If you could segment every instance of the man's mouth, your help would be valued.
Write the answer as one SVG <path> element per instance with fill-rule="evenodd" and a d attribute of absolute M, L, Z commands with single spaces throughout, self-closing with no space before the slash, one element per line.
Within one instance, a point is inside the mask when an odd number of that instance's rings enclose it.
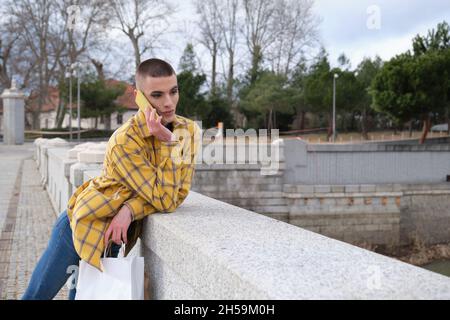
<path fill-rule="evenodd" d="M 172 115 L 174 111 L 175 110 L 171 110 L 171 111 L 162 112 L 163 115 L 168 116 Z"/>

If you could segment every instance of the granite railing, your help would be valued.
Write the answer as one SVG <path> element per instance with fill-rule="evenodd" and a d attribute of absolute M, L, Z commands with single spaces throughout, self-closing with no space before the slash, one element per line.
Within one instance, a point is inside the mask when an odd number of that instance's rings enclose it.
<path fill-rule="evenodd" d="M 393 259 L 304 229 L 191 191 L 182 205 L 173 213 L 156 213 L 147 217 L 140 243 L 140 252 L 145 258 L 145 266 L 148 280 L 147 295 L 153 299 L 450 299 L 450 278 Z M 101 173 L 103 145 L 83 145 L 76 149 L 64 143 L 52 144 L 51 140 L 42 140 L 36 143 L 36 159 L 46 187 L 57 213 L 66 207 L 66 200 L 79 185 Z"/>

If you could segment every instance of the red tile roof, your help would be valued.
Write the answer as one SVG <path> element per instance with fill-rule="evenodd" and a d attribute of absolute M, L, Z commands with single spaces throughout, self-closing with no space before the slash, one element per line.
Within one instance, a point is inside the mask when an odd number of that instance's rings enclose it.
<path fill-rule="evenodd" d="M 134 87 L 126 82 L 113 79 L 108 79 L 104 82 L 106 82 L 107 86 L 113 86 L 119 84 L 123 84 L 127 86 L 124 93 L 116 99 L 116 103 L 124 107 L 129 110 L 139 110 L 134 101 L 134 95 L 133 93 Z M 59 91 L 57 87 L 51 86 L 48 89 L 49 92 L 46 100 L 42 107 L 41 112 L 50 112 L 55 110 L 59 103 Z M 26 105 L 26 110 L 28 112 L 38 107 L 37 92 L 33 92 L 30 96 Z M 72 108 L 76 108 L 76 98 L 72 103 Z M 0 112 L 2 112 L 2 108 L 0 108 Z"/>
<path fill-rule="evenodd" d="M 107 79 L 109 80 L 106 80 L 107 85 L 125 84 L 126 88 L 124 94 L 123 94 L 116 99 L 116 103 L 124 107 L 129 110 L 136 110 L 140 109 L 136 106 L 135 102 L 134 93 L 134 87 L 131 85 L 125 82 L 112 79 Z"/>

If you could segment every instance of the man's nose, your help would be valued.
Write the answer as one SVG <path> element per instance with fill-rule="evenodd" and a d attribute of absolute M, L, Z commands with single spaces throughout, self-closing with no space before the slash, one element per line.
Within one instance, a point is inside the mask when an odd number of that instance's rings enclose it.
<path fill-rule="evenodd" d="M 171 109 L 173 106 L 173 102 L 170 96 L 168 95 L 165 96 L 164 104 L 164 108 L 169 109 Z"/>

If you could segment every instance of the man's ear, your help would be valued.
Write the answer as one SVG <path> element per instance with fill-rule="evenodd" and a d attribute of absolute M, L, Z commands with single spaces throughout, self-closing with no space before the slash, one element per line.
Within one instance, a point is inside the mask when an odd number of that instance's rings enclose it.
<path fill-rule="evenodd" d="M 133 92 L 135 99 L 137 94 L 137 89 L 135 88 L 134 88 Z"/>

